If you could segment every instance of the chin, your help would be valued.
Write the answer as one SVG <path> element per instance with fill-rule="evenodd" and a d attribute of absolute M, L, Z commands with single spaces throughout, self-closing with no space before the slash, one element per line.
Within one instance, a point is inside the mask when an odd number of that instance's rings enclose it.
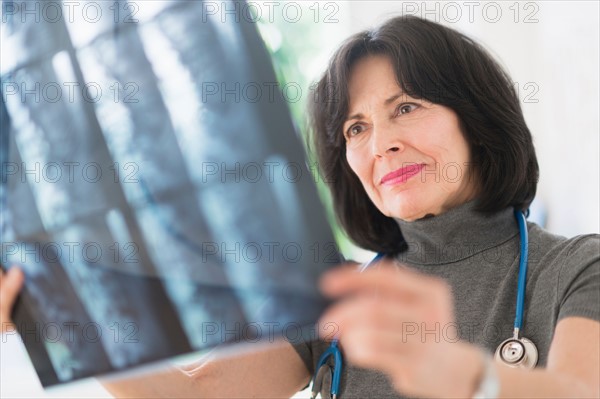
<path fill-rule="evenodd" d="M 402 190 L 383 192 L 372 191 L 370 197 L 379 201 L 373 201 L 376 206 L 385 216 L 410 222 L 420 219 L 433 216 L 438 213 L 439 203 L 439 193 L 422 186 L 409 187 Z"/>
<path fill-rule="evenodd" d="M 409 202 L 403 201 L 394 201 L 394 203 L 387 204 L 388 216 L 394 218 L 401 219 L 407 221 L 413 221 L 421 218 L 425 216 L 428 212 L 416 203 Z"/>
<path fill-rule="evenodd" d="M 410 222 L 420 219 L 434 216 L 438 213 L 434 203 L 431 203 L 421 196 L 396 196 L 394 199 L 385 202 L 386 215 L 390 217 L 399 219 Z"/>

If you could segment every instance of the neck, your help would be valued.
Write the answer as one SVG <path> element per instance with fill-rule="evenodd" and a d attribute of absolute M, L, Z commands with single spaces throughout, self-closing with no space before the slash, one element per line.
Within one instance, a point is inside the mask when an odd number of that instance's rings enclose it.
<path fill-rule="evenodd" d="M 508 207 L 503 210 L 489 215 L 475 211 L 476 200 L 471 200 L 438 215 L 427 215 L 420 219 L 410 222 L 399 219 L 395 219 L 399 226 L 403 236 L 408 245 L 408 249 L 400 255 L 403 261 L 414 264 L 433 265 L 439 265 L 459 261 L 506 241 L 518 234 L 518 224 L 514 218 L 512 208 Z"/>

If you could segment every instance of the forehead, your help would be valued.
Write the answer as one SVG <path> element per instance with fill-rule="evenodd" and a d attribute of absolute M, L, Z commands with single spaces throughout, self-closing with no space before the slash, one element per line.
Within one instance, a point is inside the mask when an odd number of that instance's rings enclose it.
<path fill-rule="evenodd" d="M 348 84 L 349 106 L 349 111 L 352 112 L 353 108 L 360 107 L 367 104 L 376 105 L 372 102 L 377 102 L 378 105 L 383 105 L 384 100 L 398 93 L 401 89 L 397 81 L 394 69 L 388 57 L 376 55 L 363 58 L 356 62 L 351 71 Z"/>

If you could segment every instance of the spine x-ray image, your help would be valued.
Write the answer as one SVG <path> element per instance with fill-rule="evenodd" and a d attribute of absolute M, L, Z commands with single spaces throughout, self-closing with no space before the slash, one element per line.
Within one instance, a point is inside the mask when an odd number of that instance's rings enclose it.
<path fill-rule="evenodd" d="M 316 338 L 314 325 L 327 303 L 317 290 L 318 276 L 341 261 L 286 105 L 280 92 L 271 89 L 277 80 L 255 23 L 210 12 L 204 1 L 75 2 L 86 14 L 74 10 L 73 2 L 2 1 L 0 77 L 1 82 L 0 123 L 0 201 L 1 263 L 5 269 L 17 264 L 26 273 L 26 284 L 15 309 L 14 321 L 44 387 L 193 352 L 240 343 L 254 343 L 269 339 L 308 340 Z M 217 5 L 234 9 L 245 3 L 220 1 Z"/>

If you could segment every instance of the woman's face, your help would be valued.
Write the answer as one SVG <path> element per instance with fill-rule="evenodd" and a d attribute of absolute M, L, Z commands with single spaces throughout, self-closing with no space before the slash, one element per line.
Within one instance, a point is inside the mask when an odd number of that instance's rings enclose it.
<path fill-rule="evenodd" d="M 358 61 L 352 69 L 349 85 L 349 115 L 343 126 L 343 132 L 346 139 L 346 158 L 351 168 L 360 180 L 371 200 L 384 215 L 411 221 L 430 215 L 436 215 L 475 198 L 475 185 L 468 168 L 470 156 L 468 145 L 460 129 L 458 115 L 449 108 L 405 95 L 396 81 L 394 70 L 388 58 L 383 56 L 369 56 Z"/>

